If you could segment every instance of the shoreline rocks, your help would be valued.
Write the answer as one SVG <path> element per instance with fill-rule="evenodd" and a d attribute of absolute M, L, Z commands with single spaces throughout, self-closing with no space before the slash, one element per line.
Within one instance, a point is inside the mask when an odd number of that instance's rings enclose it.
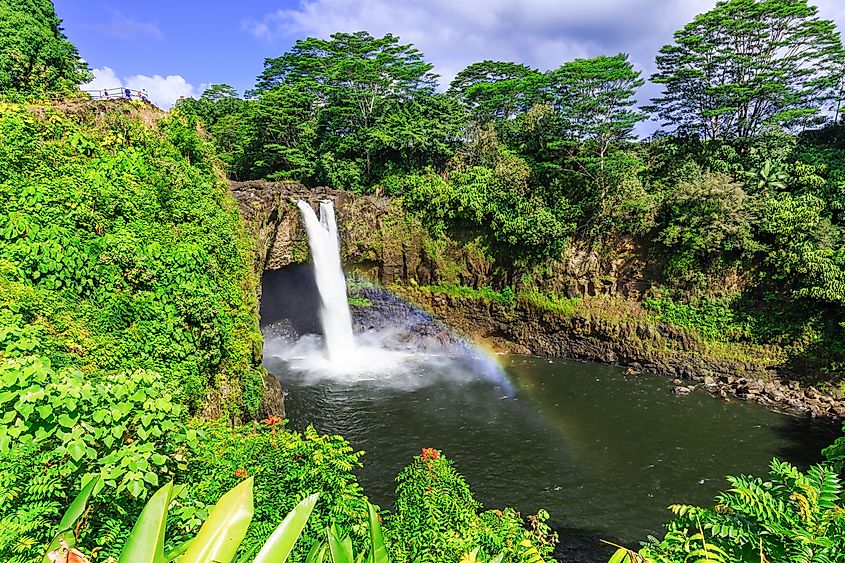
<path fill-rule="evenodd" d="M 629 325 L 576 315 L 564 315 L 533 309 L 521 302 L 508 306 L 493 302 L 435 294 L 415 288 L 396 288 L 402 297 L 471 337 L 483 341 L 504 352 L 579 359 L 627 367 L 626 375 L 633 377 L 645 372 L 668 376 L 677 395 L 686 395 L 701 388 L 720 398 L 756 401 L 772 409 L 796 415 L 845 421 L 845 400 L 825 394 L 812 385 L 803 385 L 788 373 L 785 378 L 779 358 L 715 356 L 690 334 L 671 326 Z"/>

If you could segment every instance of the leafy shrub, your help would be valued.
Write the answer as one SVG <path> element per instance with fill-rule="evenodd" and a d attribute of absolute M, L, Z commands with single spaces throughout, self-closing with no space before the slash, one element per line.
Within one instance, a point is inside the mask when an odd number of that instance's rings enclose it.
<path fill-rule="evenodd" d="M 560 251 L 572 227 L 539 199 L 529 197 L 518 187 L 524 180 L 515 180 L 519 175 L 478 166 L 453 171 L 446 181 L 437 175 L 411 176 L 405 179 L 403 205 L 409 210 L 419 215 L 423 222 L 438 236 L 449 230 L 476 230 L 500 247 L 509 249 L 512 255 L 522 259 L 548 257 Z M 517 185 L 508 184 L 515 181 Z"/>
<path fill-rule="evenodd" d="M 473 496 L 464 479 L 438 450 L 426 447 L 418 457 L 397 476 L 397 498 L 394 511 L 385 520 L 385 533 L 391 555 L 395 561 L 459 561 L 463 554 L 474 552 L 484 561 L 503 552 L 505 561 L 537 561 L 550 555 L 557 538 L 543 522 L 547 514 L 541 512 L 531 532 L 526 530 L 519 515 L 512 510 L 479 512 L 482 506 Z"/>
<path fill-rule="evenodd" d="M 512 305 L 515 301 L 515 294 L 512 289 L 508 285 L 500 292 L 495 290 L 488 286 L 483 286 L 479 288 L 475 288 L 450 282 L 443 281 L 431 286 L 420 286 L 421 289 L 432 293 L 448 295 L 452 297 L 475 299 L 488 302 L 496 302 L 505 305 Z"/>
<path fill-rule="evenodd" d="M 657 314 L 662 321 L 686 328 L 693 329 L 707 339 L 714 341 L 737 341 L 749 338 L 752 332 L 752 324 L 742 315 L 735 312 L 730 306 L 730 302 L 724 299 L 708 298 L 700 298 L 694 303 L 676 303 L 670 299 L 660 298 L 646 298 L 643 302 L 644 308 Z"/>
<path fill-rule="evenodd" d="M 212 393 L 228 392 L 218 399 L 221 413 L 241 416 L 256 413 L 263 389 L 250 240 L 209 149 L 190 120 L 174 111 L 167 117 L 140 104 L 117 102 L 106 107 L 84 103 L 63 110 L 0 104 L 0 405 L 0 484 L 4 497 L 0 559 L 31 559 L 58 518 L 55 507 L 91 473 L 101 476 L 103 491 L 80 534 L 104 556 L 115 555 L 149 491 L 184 468 L 181 448 L 196 432 L 184 426 L 189 413 L 199 411 Z M 195 524 L 205 505 L 186 503 L 173 512 L 183 528 Z"/>
<path fill-rule="evenodd" d="M 0 558 L 10 560 L 42 550 L 58 517 L 57 507 L 66 500 L 66 493 L 94 475 L 100 477 L 107 491 L 101 494 L 102 505 L 86 534 L 92 543 L 120 548 L 115 536 L 123 533 L 123 519 L 141 506 L 136 500 L 143 498 L 164 479 L 171 479 L 182 466 L 180 448 L 195 437 L 195 432 L 183 425 L 184 407 L 174 403 L 163 380 L 156 374 L 140 370 L 110 374 L 104 380 L 93 381 L 71 366 L 54 370 L 48 360 L 37 356 L 0 359 L 0 411 L 5 412 L 0 429 L 0 495 L 0 512 L 5 520 L 0 546 Z"/>
<path fill-rule="evenodd" d="M 36 444 L 31 443 L 18 446 L 0 455 L 0 558 L 10 563 L 29 563 L 42 555 L 58 519 L 61 508 L 67 501 L 68 481 L 62 475 L 62 455 L 51 450 L 40 450 Z"/>
<path fill-rule="evenodd" d="M 519 298 L 530 305 L 539 309 L 564 315 L 572 315 L 581 299 L 577 297 L 571 298 L 561 297 L 552 293 L 546 294 L 534 288 L 526 290 L 521 290 L 517 293 Z"/>
<path fill-rule="evenodd" d="M 661 220 L 662 225 L 657 240 L 670 248 L 670 256 L 665 269 L 665 274 L 670 281 L 680 285 L 705 286 L 708 281 L 708 275 L 719 274 L 749 258 L 759 247 L 753 236 L 753 228 L 757 215 L 752 199 L 746 194 L 741 185 L 724 174 L 711 173 L 693 181 L 681 182 L 675 187 L 665 202 Z"/>
<path fill-rule="evenodd" d="M 670 507 L 676 515 L 662 540 L 651 539 L 639 553 L 651 561 L 660 562 L 688 561 L 691 556 L 716 562 L 757 562 L 761 561 L 818 562 L 838 562 L 845 551 L 845 511 L 841 500 L 842 487 L 839 476 L 829 468 L 819 465 L 811 467 L 805 474 L 789 464 L 776 459 L 771 462 L 770 480 L 747 476 L 727 477 L 732 489 L 718 495 L 714 509 L 679 504 Z"/>
<path fill-rule="evenodd" d="M 8 454 L 13 447 L 34 446 L 55 452 L 63 459 L 60 472 L 63 477 L 78 477 L 82 467 L 96 468 L 106 486 L 113 488 L 116 494 L 125 491 L 134 497 L 144 496 L 149 485 L 158 486 L 159 475 L 175 473 L 177 463 L 168 453 L 188 440 L 189 434 L 180 423 L 183 407 L 174 403 L 164 384 L 156 374 L 143 371 L 113 374 L 97 384 L 85 378 L 81 372 L 70 368 L 54 371 L 47 360 L 37 357 L 0 360 L 0 407 L 5 411 L 0 428 L 0 455 Z"/>
<path fill-rule="evenodd" d="M 319 492 L 321 500 L 315 509 L 303 534 L 303 539 L 292 556 L 291 561 L 303 561 L 309 546 L 315 541 L 324 537 L 324 530 L 333 523 L 350 531 L 359 542 L 365 538 L 367 512 L 366 498 L 352 471 L 361 466 L 359 459 L 364 452 L 356 452 L 339 436 L 320 435 L 310 426 L 304 433 L 285 430 L 280 419 L 272 417 L 261 423 L 255 423 L 231 429 L 219 423 L 194 421 L 192 428 L 203 433 L 203 439 L 189 452 L 187 472 L 183 476 L 188 488 L 185 495 L 186 501 L 209 505 L 247 476 L 254 478 L 256 507 L 253 522 L 244 542 L 246 548 L 261 544 L 286 513 L 309 494 Z"/>
<path fill-rule="evenodd" d="M 174 113 L 148 127 L 132 103 L 104 112 L 63 112 L 48 108 L 34 111 L 22 106 L 0 104 L 0 270 L 0 330 L 35 330 L 48 340 L 39 348 L 58 366 L 70 364 L 95 374 L 141 369 L 156 371 L 167 379 L 176 399 L 197 411 L 218 377 L 224 377 L 233 396 L 225 410 L 256 413 L 263 386 L 256 359 L 260 338 L 256 320 L 249 243 L 235 205 L 215 169 L 213 156 L 189 120 Z M 60 311 L 62 327 L 55 327 L 47 311 Z M 2 313 L 2 309 L 29 305 L 24 312 Z"/>

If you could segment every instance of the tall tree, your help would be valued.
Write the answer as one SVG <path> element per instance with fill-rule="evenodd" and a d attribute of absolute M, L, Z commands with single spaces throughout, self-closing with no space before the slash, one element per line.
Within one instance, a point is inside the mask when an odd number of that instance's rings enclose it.
<path fill-rule="evenodd" d="M 362 153 L 364 172 L 368 177 L 373 169 L 373 135 L 390 109 L 421 96 L 433 94 L 437 76 L 431 72 L 432 65 L 424 61 L 422 54 L 411 45 L 402 45 L 392 33 L 376 39 L 363 30 L 355 33 L 335 33 L 328 40 L 313 38 L 297 41 L 291 50 L 280 57 L 265 60 L 263 73 L 258 77 L 256 92 L 260 94 L 283 85 L 293 86 L 316 97 L 320 108 L 319 118 L 323 152 L 331 152 L 348 158 Z"/>
<path fill-rule="evenodd" d="M 845 54 L 834 22 L 818 18 L 816 7 L 808 5 L 807 0 L 729 0 L 719 2 L 714 9 L 700 15 L 675 34 L 675 42 L 662 48 L 656 58 L 658 70 L 651 80 L 664 86 L 663 94 L 653 99 L 653 109 L 665 123 L 683 132 L 709 139 L 757 136 L 767 126 L 778 125 L 788 127 L 804 125 L 818 117 L 820 109 L 835 96 Z"/>
<path fill-rule="evenodd" d="M 604 170 L 606 157 L 613 148 L 632 137 L 635 125 L 647 116 L 634 109 L 636 90 L 644 84 L 639 71 L 635 71 L 628 59 L 628 54 L 620 54 L 612 56 L 600 56 L 589 59 L 578 59 L 568 62 L 549 74 L 549 89 L 553 106 L 559 111 L 562 138 L 581 144 L 587 144 L 598 159 L 600 169 Z"/>
<path fill-rule="evenodd" d="M 0 92 L 16 92 L 28 94 L 37 94 L 47 92 L 64 92 L 72 90 L 91 76 L 86 63 L 82 61 L 75 46 L 67 40 L 60 25 L 61 21 L 56 15 L 53 4 L 48 0 L 3 0 L 0 4 Z"/>
<path fill-rule="evenodd" d="M 486 60 L 471 65 L 459 72 L 451 83 L 449 92 L 458 97 L 470 111 L 475 119 L 482 123 L 486 123 L 501 119 L 508 119 L 529 109 L 538 101 L 543 85 L 543 74 L 525 65 L 515 63 Z"/>

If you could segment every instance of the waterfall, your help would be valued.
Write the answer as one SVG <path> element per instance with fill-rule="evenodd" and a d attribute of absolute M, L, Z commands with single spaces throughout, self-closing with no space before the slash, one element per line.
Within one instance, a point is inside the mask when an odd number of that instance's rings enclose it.
<path fill-rule="evenodd" d="M 321 300 L 321 308 L 320 315 L 328 357 L 332 363 L 342 362 L 349 359 L 355 350 L 345 279 L 341 266 L 339 240 L 333 204 L 328 200 L 320 202 L 320 215 L 319 220 L 310 205 L 305 201 L 299 200 L 298 205 L 305 223 L 312 257 L 316 282 Z"/>

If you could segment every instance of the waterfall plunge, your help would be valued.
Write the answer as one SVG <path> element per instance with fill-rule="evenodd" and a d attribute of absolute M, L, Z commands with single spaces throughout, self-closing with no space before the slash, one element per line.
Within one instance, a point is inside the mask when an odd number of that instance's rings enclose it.
<path fill-rule="evenodd" d="M 345 278 L 341 269 L 338 233 L 332 201 L 321 201 L 319 218 L 307 202 L 300 200 L 298 204 L 307 230 L 314 268 L 315 279 L 321 302 L 320 318 L 323 329 L 323 339 L 311 334 L 304 334 L 294 342 L 285 339 L 265 340 L 265 358 L 276 358 L 286 364 L 293 374 L 315 382 L 327 378 L 338 384 L 374 384 L 409 389 L 418 388 L 444 378 L 457 381 L 473 381 L 480 377 L 500 380 L 510 394 L 510 386 L 494 359 L 479 358 L 472 347 L 466 347 L 454 357 L 446 350 L 440 355 L 395 345 L 409 340 L 407 330 L 400 325 L 358 335 L 358 341 L 353 337 L 351 317 L 347 296 Z"/>
<path fill-rule="evenodd" d="M 313 261 L 315 277 L 322 304 L 320 314 L 326 348 L 330 362 L 337 364 L 348 359 L 354 355 L 355 349 L 345 278 L 341 267 L 339 241 L 333 203 L 327 200 L 320 202 L 320 215 L 319 220 L 310 205 L 305 201 L 299 199 L 298 206 L 304 219 Z"/>

